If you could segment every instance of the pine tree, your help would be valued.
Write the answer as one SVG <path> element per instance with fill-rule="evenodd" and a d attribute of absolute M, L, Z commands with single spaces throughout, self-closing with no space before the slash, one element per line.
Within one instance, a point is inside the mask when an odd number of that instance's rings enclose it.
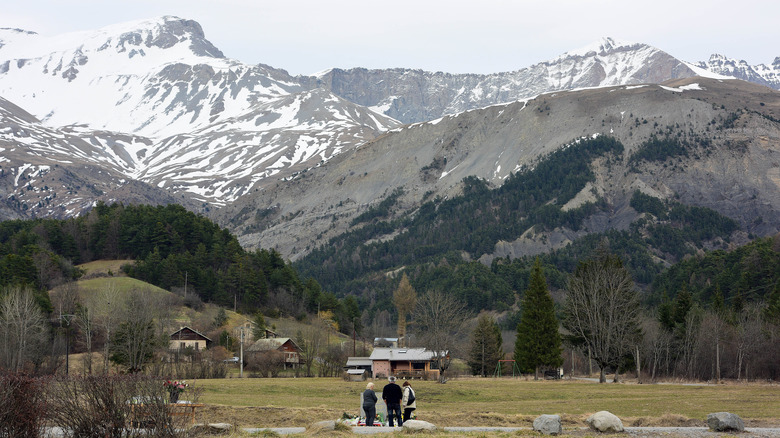
<path fill-rule="evenodd" d="M 559 367 L 563 361 L 562 356 L 561 339 L 558 329 L 558 321 L 555 316 L 554 303 L 548 289 L 545 277 L 542 272 L 541 263 L 538 257 L 534 263 L 529 286 L 522 301 L 521 320 L 517 327 L 517 339 L 515 345 L 514 357 L 519 368 L 523 372 L 533 372 L 537 380 L 540 367 Z"/>
<path fill-rule="evenodd" d="M 502 338 L 499 326 L 491 316 L 483 314 L 478 319 L 477 326 L 473 332 L 471 348 L 468 363 L 474 375 L 480 375 L 485 377 L 496 368 L 499 360 L 503 359 Z"/>
<path fill-rule="evenodd" d="M 254 339 L 260 339 L 266 337 L 266 322 L 261 312 L 257 312 L 253 319 L 254 324 L 252 326 L 252 334 Z"/>

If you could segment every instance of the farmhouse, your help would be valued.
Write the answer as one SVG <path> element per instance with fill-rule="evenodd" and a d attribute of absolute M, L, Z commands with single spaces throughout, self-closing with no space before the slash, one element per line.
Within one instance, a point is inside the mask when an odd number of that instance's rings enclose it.
<path fill-rule="evenodd" d="M 300 364 L 300 356 L 301 350 L 291 338 L 281 337 L 276 338 L 271 338 L 259 339 L 246 349 L 247 355 L 256 357 L 271 351 L 281 351 L 284 355 L 284 365 L 286 370 L 287 366 L 294 368 Z"/>
<path fill-rule="evenodd" d="M 197 351 L 202 351 L 207 349 L 212 343 L 211 339 L 193 329 L 185 326 L 170 335 L 169 342 L 169 350 L 183 350 L 186 348 L 190 347 Z"/>
<path fill-rule="evenodd" d="M 399 378 L 412 378 L 437 379 L 439 375 L 439 371 L 435 364 L 436 358 L 434 352 L 426 350 L 425 348 L 375 348 L 370 357 L 372 364 L 372 372 L 374 378 L 381 378 L 389 376 L 395 376 Z"/>

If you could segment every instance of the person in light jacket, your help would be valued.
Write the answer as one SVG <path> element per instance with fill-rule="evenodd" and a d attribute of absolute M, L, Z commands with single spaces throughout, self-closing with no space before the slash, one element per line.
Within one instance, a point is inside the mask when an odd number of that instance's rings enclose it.
<path fill-rule="evenodd" d="M 373 426 L 374 420 L 376 416 L 376 403 L 378 399 L 374 391 L 374 382 L 369 382 L 366 387 L 366 389 L 363 394 L 363 409 L 366 415 L 366 426 Z"/>
<path fill-rule="evenodd" d="M 403 416 L 403 421 L 405 422 L 409 420 L 412 412 L 416 409 L 416 397 L 410 383 L 406 380 L 403 385 L 403 391 L 402 406 L 404 407 Z M 411 403 L 409 402 L 411 398 Z"/>

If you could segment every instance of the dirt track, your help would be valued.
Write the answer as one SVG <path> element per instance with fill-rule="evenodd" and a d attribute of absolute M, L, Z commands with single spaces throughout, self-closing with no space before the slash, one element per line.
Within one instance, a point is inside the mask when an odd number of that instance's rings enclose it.
<path fill-rule="evenodd" d="M 208 406 L 198 412 L 197 421 L 201 423 L 230 423 L 242 428 L 273 427 L 305 427 L 319 421 L 340 419 L 345 411 L 325 408 L 301 409 L 297 408 L 248 407 Z M 422 411 L 418 418 L 443 427 L 531 427 L 536 416 L 528 415 L 505 415 L 487 412 L 428 412 Z M 640 417 L 636 418 L 622 418 L 624 426 L 647 428 L 655 427 L 696 428 L 707 428 L 704 419 L 691 419 L 676 415 L 667 415 L 657 418 Z M 562 414 L 563 428 L 571 428 L 586 427 L 585 416 L 581 416 Z M 757 421 L 743 418 L 747 428 L 780 428 L 780 418 L 773 421 Z"/>

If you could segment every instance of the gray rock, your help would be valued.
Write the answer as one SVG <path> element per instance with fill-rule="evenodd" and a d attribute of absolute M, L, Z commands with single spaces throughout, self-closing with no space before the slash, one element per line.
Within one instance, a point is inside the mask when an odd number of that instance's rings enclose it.
<path fill-rule="evenodd" d="M 403 423 L 403 428 L 406 429 L 416 431 L 420 430 L 427 431 L 434 431 L 438 428 L 433 424 L 426 421 L 418 420 L 408 420 Z"/>
<path fill-rule="evenodd" d="M 613 414 L 607 411 L 600 411 L 590 416 L 586 421 L 589 426 L 594 430 L 601 432 L 607 432 L 611 433 L 618 432 L 623 432 L 624 428 L 621 420 Z"/>
<path fill-rule="evenodd" d="M 541 415 L 535 419 L 533 423 L 533 430 L 546 435 L 558 435 L 562 433 L 561 419 L 559 415 Z"/>
<path fill-rule="evenodd" d="M 740 432 L 744 431 L 744 424 L 741 418 L 735 414 L 727 412 L 719 412 L 708 414 L 706 421 L 710 429 L 717 432 L 730 431 L 736 431 Z"/>

